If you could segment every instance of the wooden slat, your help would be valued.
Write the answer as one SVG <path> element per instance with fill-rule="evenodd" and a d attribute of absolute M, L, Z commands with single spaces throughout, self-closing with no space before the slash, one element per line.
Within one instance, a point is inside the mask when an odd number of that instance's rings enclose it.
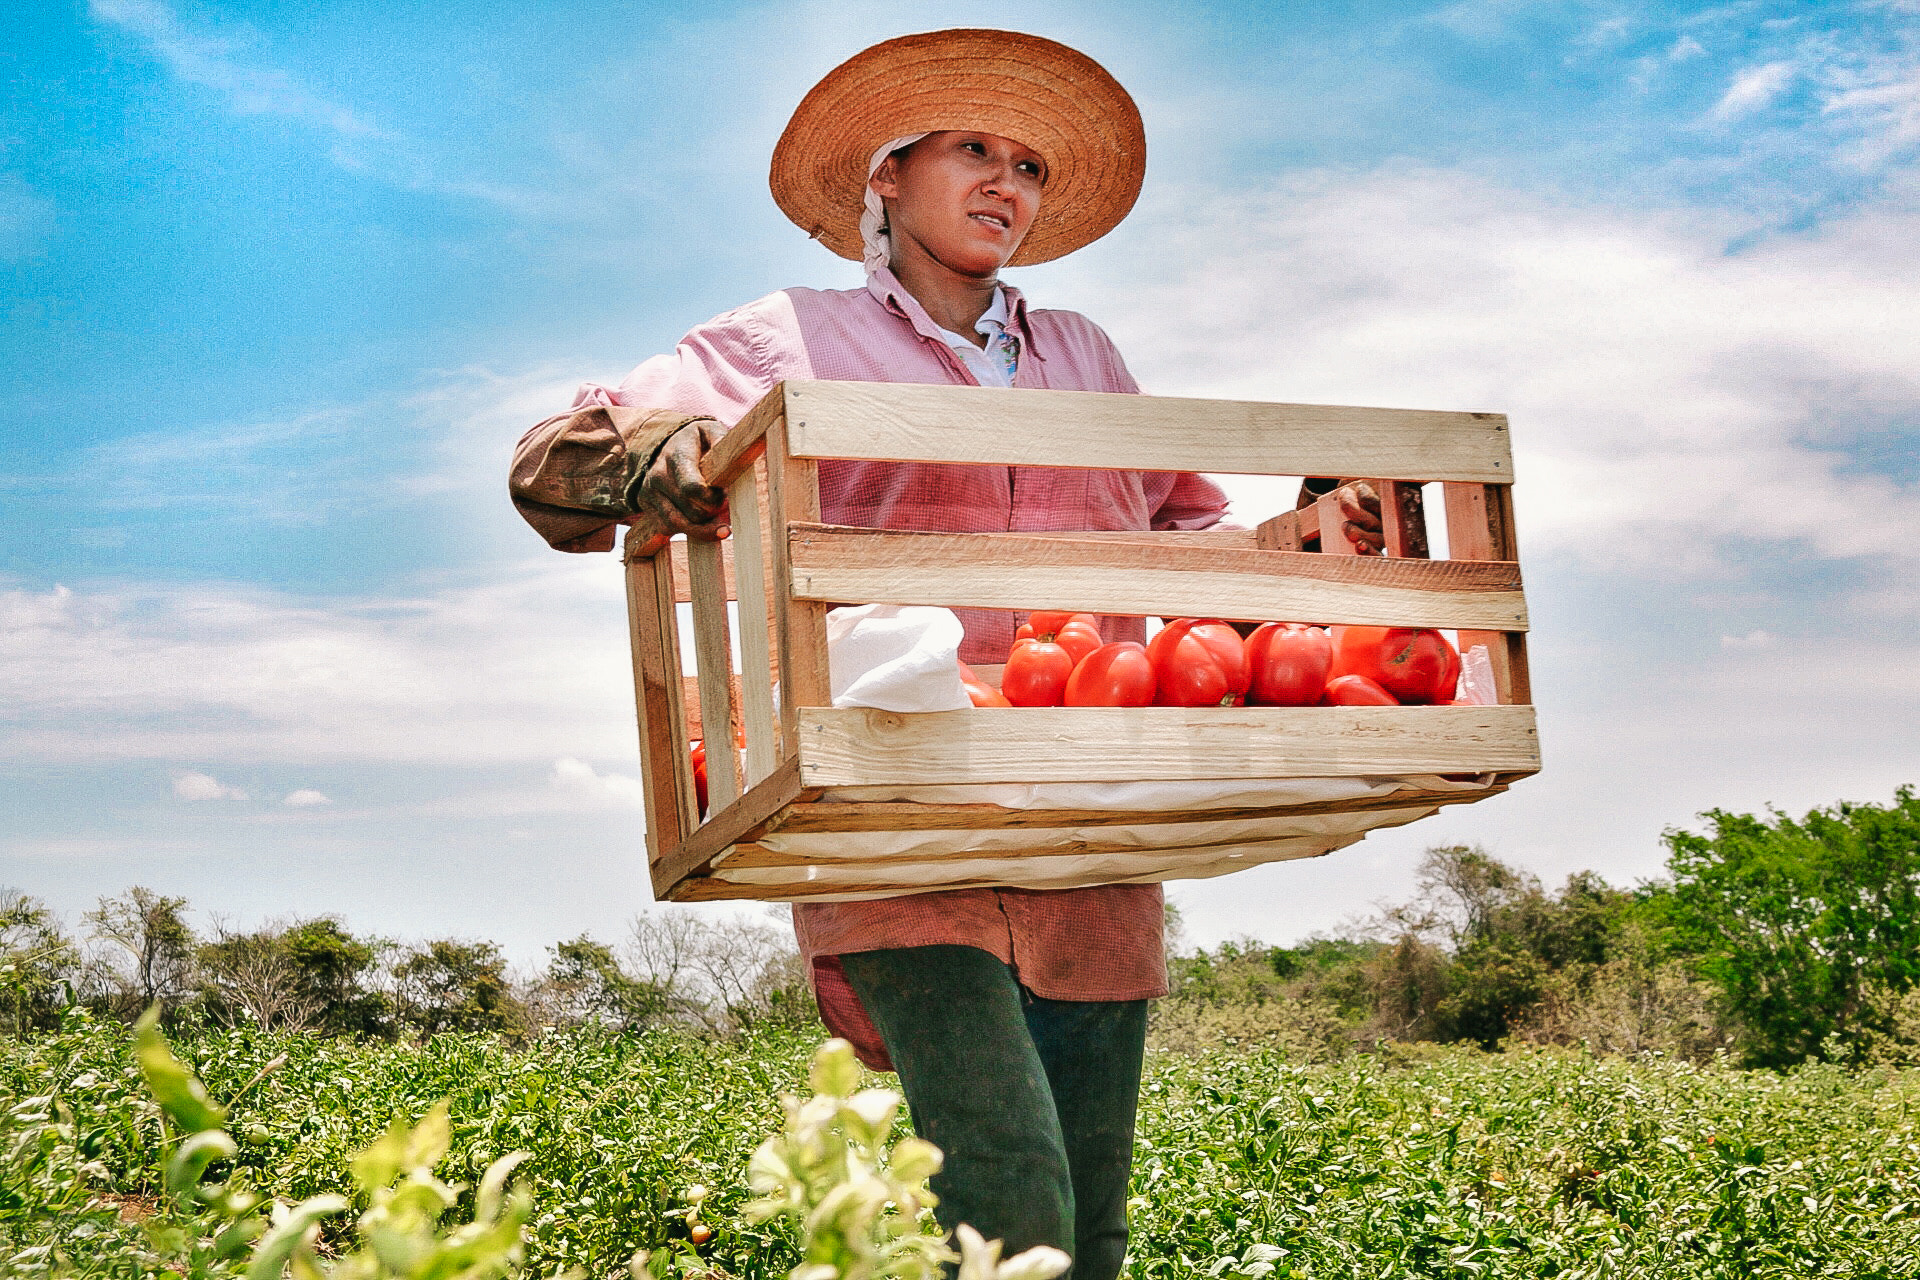
<path fill-rule="evenodd" d="M 1257 547 L 1264 550 L 1301 552 L 1308 526 L 1317 537 L 1317 520 L 1312 519 L 1312 508 L 1305 511 L 1287 511 L 1260 524 L 1254 532 Z M 1310 517 L 1304 523 L 1302 516 Z"/>
<path fill-rule="evenodd" d="M 939 385 L 793 381 L 784 385 L 791 452 L 800 457 L 1293 475 L 1380 476 L 1393 479 L 1510 482 L 1512 467 L 1506 420 L 1499 414 L 1259 403 Z"/>
<path fill-rule="evenodd" d="M 1538 742 L 1532 707 L 1118 708 L 1037 708 L 983 709 L 906 715 L 882 711 L 807 706 L 799 711 L 801 779 L 808 786 L 932 785 L 965 783 L 1236 779 L 1424 773 L 1460 774 L 1538 769 Z"/>
<path fill-rule="evenodd" d="M 816 463 L 792 457 L 786 452 L 786 432 L 777 427 L 768 433 L 766 461 L 771 479 L 769 528 L 774 531 L 776 608 L 783 620 L 778 628 L 782 694 L 782 743 L 796 742 L 795 708 L 802 706 L 825 706 L 831 702 L 825 623 L 826 601 L 815 598 L 790 598 L 784 584 L 792 582 L 791 538 L 777 535 L 797 523 L 817 523 L 820 513 Z M 866 596 L 850 595 L 826 599 L 867 600 Z"/>
<path fill-rule="evenodd" d="M 689 740 L 705 740 L 708 736 L 700 704 L 699 677 L 695 676 L 682 676 L 683 702 Z M 739 674 L 735 673 L 731 679 L 733 690 L 733 728 L 737 731 L 741 726 L 741 716 L 739 704 L 742 682 Z"/>
<path fill-rule="evenodd" d="M 993 805 L 854 802 L 816 802 L 792 807 L 769 831 L 791 834 L 923 830 L 979 830 L 1162 824 L 1353 813 L 1421 805 L 1434 806 L 1468 803 L 1508 789 L 1508 782 L 1497 781 L 1485 790 L 1436 792 L 1402 791 L 1387 795 L 1268 807 L 1169 811 L 1061 809 L 1010 809 Z"/>
<path fill-rule="evenodd" d="M 671 728 L 676 746 L 671 757 L 675 780 L 674 792 L 680 807 L 680 831 L 689 836 L 698 826 L 700 821 L 696 787 L 690 752 L 690 738 L 683 700 L 673 702 Z M 662 655 L 670 672 L 681 673 L 684 667 L 679 641 L 677 603 L 672 598 L 670 574 L 656 555 L 655 560 L 661 570 L 653 575 L 656 613 L 659 619 Z"/>
<path fill-rule="evenodd" d="M 733 707 L 732 659 L 722 561 L 722 543 L 709 541 L 689 542 L 690 579 L 693 588 L 692 617 L 701 720 L 704 725 L 732 726 L 737 720 Z M 738 759 L 730 731 L 707 743 L 707 771 L 709 812 L 717 812 L 733 802 L 741 793 Z"/>
<path fill-rule="evenodd" d="M 1318 549 L 1320 553 L 1333 556 L 1358 556 L 1360 552 L 1347 536 L 1343 527 L 1346 519 L 1340 509 L 1336 490 L 1318 498 L 1314 505 L 1317 529 L 1319 533 Z"/>
<path fill-rule="evenodd" d="M 1047 850 L 996 852 L 978 860 L 992 863 L 993 871 L 956 876 L 937 885 L 906 883 L 887 875 L 896 868 L 910 870 L 927 865 L 923 862 L 901 862 L 892 867 L 876 866 L 872 879 L 851 883 L 811 883 L 801 880 L 772 884 L 738 884 L 710 877 L 688 879 L 672 895 L 676 901 L 776 900 L 796 902 L 831 896 L 862 895 L 873 897 L 892 897 L 942 890 L 1004 885 L 1018 881 L 1021 861 L 1026 857 L 1049 857 Z M 1239 847 L 1260 855 L 1246 865 L 1323 856 L 1328 850 L 1288 853 L 1277 857 L 1271 849 L 1245 843 Z M 1195 850 L 1199 857 L 1216 858 L 1237 846 L 1221 845 Z M 1141 851 L 1143 858 L 1172 851 Z M 1176 871 L 1167 878 L 1180 878 Z"/>
<path fill-rule="evenodd" d="M 1442 486 L 1451 557 L 1457 561 L 1517 561 L 1518 550 L 1513 517 L 1511 486 L 1505 485 L 1448 484 Z M 1476 643 L 1487 647 L 1500 701 L 1505 704 L 1531 703 L 1530 674 L 1524 636 L 1515 628 L 1502 627 L 1493 629 L 1462 629 L 1458 640 L 1463 654 Z"/>
<path fill-rule="evenodd" d="M 679 603 L 689 603 L 693 600 L 689 564 L 691 541 L 683 538 L 674 540 L 668 548 L 668 559 L 672 569 L 675 600 Z M 718 542 L 723 568 L 723 587 L 726 599 L 735 599 L 737 592 L 733 540 L 729 538 Z"/>
<path fill-rule="evenodd" d="M 793 804 L 816 797 L 819 791 L 804 787 L 799 778 L 798 762 L 790 757 L 737 801 L 715 815 L 677 847 L 654 860 L 650 869 L 656 900 L 677 899 L 672 891 L 683 879 L 702 873 L 716 856 L 726 848 L 759 835 L 774 817 Z"/>
<path fill-rule="evenodd" d="M 1025 846 L 941 851 L 923 850 L 891 857 L 798 854 L 776 850 L 754 842 L 743 842 L 733 847 L 724 864 L 727 869 L 748 868 L 867 866 L 879 870 L 891 864 L 924 865 L 934 863 L 1119 853 L 1149 855 L 1155 851 L 1135 841 L 1081 837 Z M 1231 837 L 1180 843 L 1179 848 L 1204 856 L 1207 851 L 1290 837 L 1281 835 L 1242 832 Z M 1409 820 L 1430 814 L 1433 804 L 1411 798 L 1384 810 L 1389 813 L 1399 809 L 1407 812 Z M 1020 828 L 1039 840 L 1048 828 Z M 1478 792 L 1467 799 L 1485 798 Z M 1179 841 L 1178 835 L 1169 835 L 1169 841 Z M 1383 820 L 1381 827 L 1397 825 Z"/>
<path fill-rule="evenodd" d="M 815 524 L 790 528 L 791 584 L 795 598 L 1018 609 L 1043 601 L 1050 607 L 1120 615 L 1191 616 L 1425 627 L 1525 629 L 1528 619 L 1517 565 L 1324 556 L 1311 553 L 1217 550 L 1005 534 L 941 534 L 853 529 Z"/>
<path fill-rule="evenodd" d="M 1143 530 L 1031 531 L 1021 535 L 1043 541 L 1090 541 L 1158 547 L 1176 546 L 1207 550 L 1254 550 L 1259 548 L 1256 530 L 1187 530 L 1147 531 Z"/>
<path fill-rule="evenodd" d="M 659 608 L 659 579 L 666 576 L 665 564 L 658 556 L 628 560 L 626 567 L 632 660 L 640 735 L 641 763 L 650 861 L 656 861 L 678 847 L 692 828 L 678 799 L 679 785 L 675 763 L 685 752 L 685 719 L 675 631 L 671 614 L 663 620 Z"/>
<path fill-rule="evenodd" d="M 767 599 L 763 557 L 764 543 L 758 494 L 758 469 L 743 470 L 728 490 L 737 555 L 736 559 L 742 672 L 742 724 L 746 745 L 746 783 L 750 788 L 771 774 L 779 759 L 778 727 L 773 703 L 771 646 L 770 603 Z"/>
<path fill-rule="evenodd" d="M 733 481 L 764 454 L 768 431 L 785 416 L 785 383 L 778 384 L 743 416 L 701 460 L 701 472 L 709 484 L 731 491 Z"/>
<path fill-rule="evenodd" d="M 1389 480 L 1373 480 L 1381 504 L 1386 555 L 1395 558 L 1428 559 L 1429 555 L 1423 488 L 1419 483 Z"/>

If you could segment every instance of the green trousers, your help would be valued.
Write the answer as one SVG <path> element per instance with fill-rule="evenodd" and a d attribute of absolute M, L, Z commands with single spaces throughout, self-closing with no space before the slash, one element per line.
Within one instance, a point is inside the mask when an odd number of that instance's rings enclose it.
<path fill-rule="evenodd" d="M 1075 1257 L 1069 1280 L 1113 1280 L 1122 1268 L 1127 1242 L 1126 1204 L 1146 1027 L 1146 1002 L 1067 1002 L 1039 998 L 1020 985 L 1010 968 L 988 952 L 966 946 L 940 945 L 841 955 L 845 975 L 879 1030 L 898 1071 L 916 1131 L 945 1152 L 945 1167 L 930 1183 L 940 1201 L 935 1216 L 949 1231 L 963 1221 L 1005 1245 L 1004 1258 L 1041 1243 L 1060 1248 Z"/>

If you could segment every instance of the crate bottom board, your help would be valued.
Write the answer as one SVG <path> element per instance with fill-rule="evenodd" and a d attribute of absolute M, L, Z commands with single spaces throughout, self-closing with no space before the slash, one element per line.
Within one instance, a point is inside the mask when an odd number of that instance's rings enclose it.
<path fill-rule="evenodd" d="M 1000 836 L 1000 847 L 910 852 L 893 856 L 801 857 L 750 841 L 728 847 L 705 872 L 684 878 L 660 895 L 670 900 L 851 901 L 969 887 L 1059 888 L 1214 877 L 1270 862 L 1320 856 L 1358 841 L 1369 831 L 1415 822 L 1447 805 L 1472 802 L 1505 791 L 1508 779 L 1495 779 L 1482 791 L 1437 793 L 1401 793 L 1265 811 L 1253 817 L 1234 811 L 1134 815 L 1136 826 L 1008 828 L 974 834 Z M 814 844 L 831 837 L 810 836 Z"/>

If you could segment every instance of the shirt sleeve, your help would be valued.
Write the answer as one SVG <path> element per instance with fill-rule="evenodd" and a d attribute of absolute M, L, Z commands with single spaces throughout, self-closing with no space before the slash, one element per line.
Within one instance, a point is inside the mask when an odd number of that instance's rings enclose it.
<path fill-rule="evenodd" d="M 523 436 L 515 450 L 509 477 L 509 492 L 520 515 L 555 549 L 573 552 L 606 551 L 614 547 L 616 526 L 634 513 L 632 489 L 672 433 L 705 415 L 604 405 L 592 405 L 544 420 Z"/>
<path fill-rule="evenodd" d="M 1215 482 L 1203 475 L 1195 473 L 1175 473 L 1167 493 L 1153 513 L 1150 526 L 1155 530 L 1197 530 L 1220 527 L 1233 527 L 1226 522 L 1228 503 L 1225 493 Z"/>
<path fill-rule="evenodd" d="M 517 510 L 552 547 L 568 552 L 612 550 L 616 527 L 634 514 L 633 489 L 668 437 L 688 422 L 710 418 L 730 427 L 778 381 L 769 353 L 768 298 L 716 318 L 688 333 L 672 352 L 643 361 L 616 388 L 588 382 L 577 391 L 572 409 L 538 423 L 518 442 L 511 466 L 509 488 Z"/>

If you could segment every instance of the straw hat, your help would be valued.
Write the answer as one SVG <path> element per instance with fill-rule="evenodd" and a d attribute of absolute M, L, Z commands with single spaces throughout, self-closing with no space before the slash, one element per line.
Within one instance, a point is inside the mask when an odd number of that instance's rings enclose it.
<path fill-rule="evenodd" d="M 1009 265 L 1033 264 L 1059 257 L 1102 237 L 1123 219 L 1137 199 L 1145 168 L 1145 139 L 1140 115 L 1130 96 L 1099 64 L 1067 46 L 1032 35 L 989 29 L 954 29 L 900 37 L 868 48 L 834 69 L 801 101 L 774 150 L 769 181 L 777 204 L 791 220 L 839 256 L 861 260 L 859 223 L 872 152 L 895 137 L 942 130 L 971 130 L 1009 138 L 1039 153 L 1048 167 L 1038 216 Z"/>

